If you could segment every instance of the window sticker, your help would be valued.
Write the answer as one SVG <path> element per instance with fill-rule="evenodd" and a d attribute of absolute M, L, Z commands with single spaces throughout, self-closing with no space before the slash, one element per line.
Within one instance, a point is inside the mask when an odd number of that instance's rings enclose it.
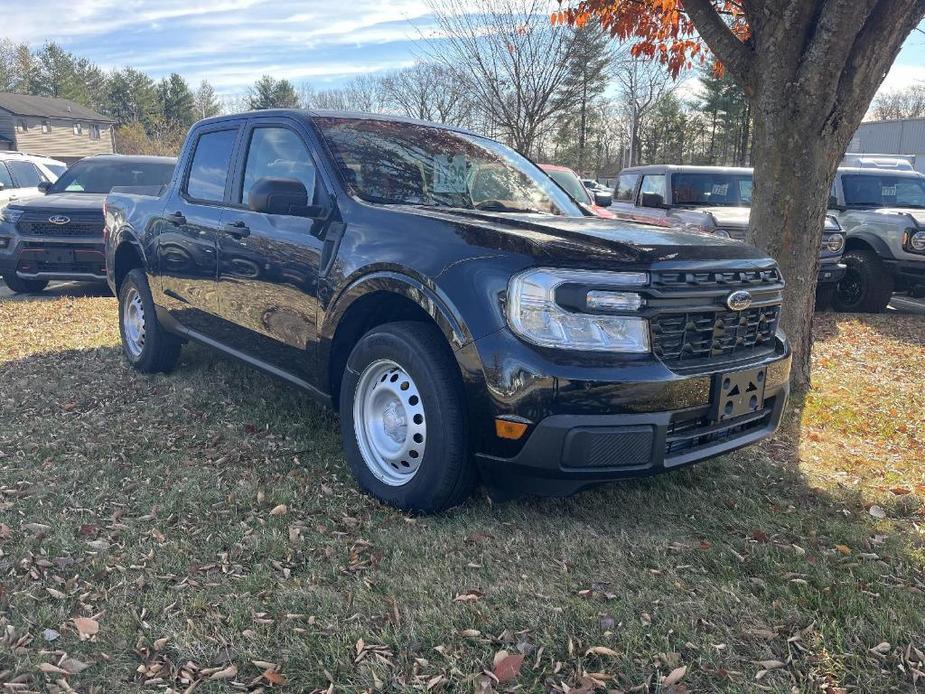
<path fill-rule="evenodd" d="M 897 192 L 897 187 L 895 184 L 891 186 L 882 186 L 881 191 L 881 195 L 884 197 L 895 197 Z"/>
<path fill-rule="evenodd" d="M 728 189 L 728 183 L 723 184 L 714 184 L 712 188 L 712 196 L 726 196 Z"/>
<path fill-rule="evenodd" d="M 467 193 L 467 162 L 465 154 L 447 155 L 438 154 L 433 157 L 433 181 L 432 192 L 437 193 Z"/>

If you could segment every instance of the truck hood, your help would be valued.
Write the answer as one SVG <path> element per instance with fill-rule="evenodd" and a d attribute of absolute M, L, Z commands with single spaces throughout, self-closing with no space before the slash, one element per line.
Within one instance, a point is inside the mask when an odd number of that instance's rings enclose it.
<path fill-rule="evenodd" d="M 648 266 L 652 263 L 693 260 L 715 261 L 726 260 L 742 260 L 745 267 L 769 266 L 773 261 L 753 246 L 707 233 L 684 231 L 595 217 L 567 217 L 539 214 L 502 213 L 405 207 L 411 214 L 451 223 L 469 245 L 490 249 L 500 249 L 533 256 L 539 261 L 565 266 L 591 268 L 613 268 L 615 262 Z"/>
<path fill-rule="evenodd" d="M 10 209 L 16 209 L 31 212 L 55 214 L 64 212 L 101 211 L 106 197 L 105 194 L 65 192 L 45 195 L 22 201 L 18 201 L 10 205 Z"/>
<path fill-rule="evenodd" d="M 862 213 L 882 214 L 890 215 L 899 214 L 911 216 L 920 229 L 925 228 L 925 210 L 916 208 L 905 208 L 892 207 L 888 208 L 882 208 L 866 210 L 861 210 Z"/>
<path fill-rule="evenodd" d="M 747 207 L 735 207 L 713 206 L 712 207 L 692 208 L 684 208 L 691 209 L 711 215 L 716 221 L 718 227 L 739 227 L 743 228 L 748 227 L 751 209 Z"/>

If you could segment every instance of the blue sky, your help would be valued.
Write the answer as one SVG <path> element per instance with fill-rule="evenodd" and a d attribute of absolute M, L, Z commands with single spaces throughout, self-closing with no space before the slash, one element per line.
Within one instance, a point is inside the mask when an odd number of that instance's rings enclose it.
<path fill-rule="evenodd" d="M 422 37 L 437 35 L 425 1 L 417 0 L 106 0 L 33 0 L 29 2 L 3 3 L 4 30 L 11 39 L 37 47 L 50 40 L 107 68 L 133 66 L 157 78 L 175 70 L 194 84 L 207 78 L 222 95 L 240 94 L 262 74 L 288 78 L 298 85 L 306 82 L 320 88 L 341 84 L 356 75 L 412 65 L 422 50 Z M 907 41 L 883 88 L 890 89 L 925 81 L 925 34 L 915 32 Z"/>

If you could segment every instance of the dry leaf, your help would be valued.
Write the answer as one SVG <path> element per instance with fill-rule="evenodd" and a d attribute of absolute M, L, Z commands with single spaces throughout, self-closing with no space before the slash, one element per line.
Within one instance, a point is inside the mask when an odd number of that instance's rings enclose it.
<path fill-rule="evenodd" d="M 475 638 L 481 636 L 481 631 L 474 629 L 465 629 L 460 632 L 460 636 L 467 638 Z"/>
<path fill-rule="evenodd" d="M 769 659 L 771 660 L 756 661 L 756 664 L 759 665 L 762 669 L 769 670 L 779 669 L 785 667 L 787 664 L 779 660 Z"/>
<path fill-rule="evenodd" d="M 77 629 L 81 640 L 83 640 L 97 634 L 99 630 L 99 623 L 95 620 L 91 618 L 81 617 L 75 617 L 72 621 Z"/>
<path fill-rule="evenodd" d="M 60 665 L 68 674 L 76 674 L 90 667 L 90 664 L 81 661 L 75 658 L 65 658 Z"/>
<path fill-rule="evenodd" d="M 852 550 L 848 546 L 840 544 L 835 545 L 835 550 L 840 553 L 847 556 L 851 554 Z"/>
<path fill-rule="evenodd" d="M 208 676 L 210 680 L 225 680 L 234 678 L 237 674 L 237 666 L 233 664 Z"/>
<path fill-rule="evenodd" d="M 618 657 L 619 655 L 617 652 L 610 648 L 603 646 L 596 646 L 589 648 L 585 653 L 585 657 L 592 654 L 602 656 L 614 657 Z"/>
<path fill-rule="evenodd" d="M 519 674 L 524 658 L 523 654 L 511 654 L 504 650 L 496 652 L 494 659 L 493 675 L 497 678 L 499 682 L 507 682 L 516 678 Z"/>
<path fill-rule="evenodd" d="M 687 671 L 687 666 L 681 666 L 671 671 L 668 675 L 664 677 L 661 683 L 662 687 L 668 687 L 677 684 L 685 675 Z"/>
<path fill-rule="evenodd" d="M 284 685 L 286 681 L 285 677 L 280 673 L 270 669 L 264 670 L 263 676 L 270 684 L 277 685 Z"/>
<path fill-rule="evenodd" d="M 886 513 L 883 508 L 878 505 L 872 505 L 868 511 L 869 515 L 877 519 L 882 519 L 886 518 Z"/>
<path fill-rule="evenodd" d="M 43 663 L 45 662 L 39 664 L 39 668 L 42 672 L 52 674 L 58 674 L 65 675 L 69 674 L 67 671 L 60 667 L 54 665 L 50 663 Z"/>
<path fill-rule="evenodd" d="M 279 504 L 270 511 L 270 515 L 274 516 L 278 516 L 285 515 L 288 511 L 288 507 L 284 504 Z"/>

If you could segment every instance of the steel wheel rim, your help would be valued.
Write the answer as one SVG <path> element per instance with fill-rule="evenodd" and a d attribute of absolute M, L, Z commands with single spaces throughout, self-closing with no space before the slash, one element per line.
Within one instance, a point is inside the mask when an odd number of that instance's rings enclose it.
<path fill-rule="evenodd" d="M 403 367 L 391 360 L 378 360 L 368 365 L 360 376 L 354 396 L 353 413 L 354 429 L 360 453 L 366 465 L 378 480 L 389 486 L 397 487 L 409 483 L 417 473 L 424 456 L 427 432 L 423 402 L 415 382 Z"/>
<path fill-rule="evenodd" d="M 130 287 L 126 294 L 123 311 L 123 333 L 126 348 L 132 358 L 137 359 L 142 353 L 145 342 L 145 313 L 140 294 L 135 287 Z"/>

